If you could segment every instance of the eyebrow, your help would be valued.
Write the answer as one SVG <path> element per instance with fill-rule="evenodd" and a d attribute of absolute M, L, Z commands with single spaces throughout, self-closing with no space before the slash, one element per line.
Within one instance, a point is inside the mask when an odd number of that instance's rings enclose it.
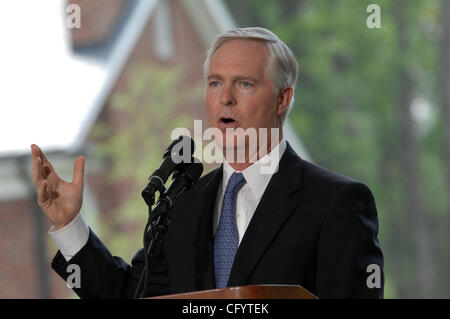
<path fill-rule="evenodd" d="M 248 80 L 249 80 L 255 83 L 259 83 L 258 82 L 255 78 L 248 76 L 241 76 L 237 75 L 239 76 L 233 76 L 233 82 L 237 81 Z M 223 78 L 221 75 L 215 74 L 211 74 L 213 75 L 209 75 L 207 79 L 208 79 L 208 81 L 212 79 L 223 80 Z"/>

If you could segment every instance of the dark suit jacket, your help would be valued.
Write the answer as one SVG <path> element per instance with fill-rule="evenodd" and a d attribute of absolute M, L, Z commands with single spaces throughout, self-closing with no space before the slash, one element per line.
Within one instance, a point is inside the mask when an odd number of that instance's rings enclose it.
<path fill-rule="evenodd" d="M 286 151 L 280 161 L 279 169 L 272 177 L 248 227 L 237 251 L 228 286 L 236 286 L 254 284 L 299 284 L 321 298 L 382 298 L 384 284 L 383 257 L 377 237 L 378 229 L 377 209 L 371 191 L 364 184 L 315 165 L 300 158 L 287 143 Z M 215 288 L 213 260 L 213 213 L 216 196 L 222 176 L 222 167 L 202 177 L 194 187 L 180 196 L 176 201 L 170 229 L 164 241 L 166 259 L 158 263 L 153 263 L 146 292 L 147 296 L 195 291 Z M 91 229 L 87 244 L 67 263 L 59 251 L 52 262 L 53 269 L 65 279 L 71 274 L 66 271 L 69 264 L 78 264 L 81 270 L 81 288 L 73 288 L 79 296 L 85 298 L 133 298 L 144 263 L 143 250 L 138 251 L 130 265 L 118 257 L 113 257 Z M 381 270 L 381 288 L 369 288 L 365 282 L 371 273 L 366 270 L 369 264 L 378 264 Z"/>

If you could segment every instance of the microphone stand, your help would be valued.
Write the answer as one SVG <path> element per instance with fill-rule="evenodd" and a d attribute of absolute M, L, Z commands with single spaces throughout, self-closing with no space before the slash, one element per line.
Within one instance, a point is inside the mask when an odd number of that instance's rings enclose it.
<path fill-rule="evenodd" d="M 143 279 L 144 281 L 144 285 L 138 297 L 143 298 L 148 282 L 148 276 L 153 262 L 162 260 L 164 256 L 162 249 L 163 237 L 167 232 L 170 226 L 170 220 L 173 208 L 170 198 L 166 197 L 160 198 L 158 200 L 157 208 L 159 213 L 157 217 L 153 216 L 152 206 L 154 202 L 154 193 L 148 193 L 145 188 L 142 195 L 148 206 L 148 219 L 143 236 L 144 252 L 144 259 L 145 261 L 143 269 L 134 297 L 135 300 L 138 296 L 139 289 Z M 163 185 L 159 190 L 160 194 L 164 194 L 165 190 Z"/>
<path fill-rule="evenodd" d="M 168 231 L 173 210 L 173 204 L 172 200 L 179 196 L 182 192 L 191 187 L 199 178 L 203 170 L 202 164 L 193 158 L 191 163 L 187 164 L 182 168 L 174 172 L 174 182 L 179 177 L 178 184 L 172 183 L 166 191 L 164 184 L 158 185 L 157 189 L 149 185 L 143 190 L 142 195 L 148 206 L 148 220 L 145 229 L 143 238 L 144 246 L 144 253 L 145 263 L 134 297 L 136 300 L 144 276 L 144 285 L 139 297 L 143 298 L 148 282 L 148 276 L 151 268 L 151 264 L 156 261 L 160 261 L 164 258 L 163 245 L 163 237 Z M 160 194 L 157 204 L 152 211 L 152 207 L 154 202 L 154 193 L 159 190 Z M 148 259 L 150 256 L 150 265 Z"/>

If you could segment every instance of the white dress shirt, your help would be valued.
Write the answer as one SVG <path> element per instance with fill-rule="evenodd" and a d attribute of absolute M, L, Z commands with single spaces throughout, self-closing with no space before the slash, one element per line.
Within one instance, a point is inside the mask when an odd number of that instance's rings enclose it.
<path fill-rule="evenodd" d="M 239 236 L 239 245 L 259 203 L 272 176 L 277 170 L 279 165 L 279 161 L 284 153 L 286 146 L 286 141 L 283 139 L 277 146 L 273 148 L 271 152 L 242 171 L 246 182 L 243 187 L 238 191 L 236 202 L 236 219 Z M 214 235 L 218 226 L 222 205 L 223 198 L 227 183 L 232 174 L 236 171 L 224 160 L 223 169 L 223 175 L 222 182 L 219 187 L 214 214 L 213 231 Z M 266 165 L 270 159 L 273 161 L 270 167 Z M 275 157 L 276 153 L 279 156 Z"/>
<path fill-rule="evenodd" d="M 279 162 L 286 148 L 286 143 L 283 138 L 280 143 L 273 148 L 271 152 L 242 171 L 246 182 L 242 188 L 238 191 L 236 206 L 236 217 L 240 243 L 257 207 L 262 196 L 273 174 L 278 170 Z M 89 229 L 80 212 L 69 224 L 62 228 L 55 231 L 52 225 L 48 232 L 66 260 L 68 261 L 87 243 L 89 236 Z M 235 170 L 224 160 L 222 182 L 219 188 L 217 196 L 213 222 L 213 233 L 215 234 L 219 221 L 223 197 L 229 179 Z"/>

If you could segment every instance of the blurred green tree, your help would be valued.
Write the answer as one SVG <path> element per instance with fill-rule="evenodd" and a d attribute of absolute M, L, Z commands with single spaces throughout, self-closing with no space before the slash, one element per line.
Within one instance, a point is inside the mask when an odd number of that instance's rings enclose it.
<path fill-rule="evenodd" d="M 439 67 L 438 63 L 440 38 L 443 32 L 441 27 L 450 17 L 449 8 L 440 16 L 441 3 L 437 1 L 398 1 L 380 0 L 375 2 L 381 7 L 381 28 L 369 29 L 366 24 L 367 8 L 374 1 L 358 0 L 284 0 L 280 1 L 262 0 L 226 0 L 239 26 L 262 26 L 272 30 L 291 47 L 298 58 L 300 74 L 296 92 L 296 102 L 290 116 L 290 120 L 316 163 L 364 182 L 372 189 L 377 202 L 380 224 L 379 237 L 385 257 L 385 271 L 386 275 L 385 296 L 389 298 L 426 297 L 449 297 L 450 279 L 441 277 L 450 266 L 448 228 L 450 176 L 446 184 L 444 171 L 450 172 L 450 161 L 441 155 L 444 146 L 443 129 L 449 126 L 439 115 L 439 90 L 445 90 L 438 85 Z M 441 60 L 449 60 L 448 51 L 442 48 Z M 450 136 L 446 141 L 450 146 Z M 448 84 L 445 89 L 450 92 Z"/>
<path fill-rule="evenodd" d="M 114 211 L 108 214 L 108 219 L 102 219 L 100 226 L 102 238 L 112 253 L 130 261 L 138 249 L 143 248 L 142 236 L 148 215 L 148 208 L 140 195 L 147 182 L 148 177 L 161 161 L 163 152 L 170 142 L 169 138 L 173 129 L 180 127 L 191 127 L 193 117 L 179 107 L 187 103 L 201 99 L 202 83 L 194 83 L 187 87 L 183 80 L 183 69 L 179 66 L 164 67 L 142 63 L 132 63 L 126 71 L 124 85 L 111 96 L 107 105 L 114 114 L 114 126 L 109 122 L 98 122 L 93 130 L 92 135 L 98 142 L 95 149 L 98 157 L 102 158 L 109 164 L 107 176 L 108 181 L 114 185 L 126 185 L 127 195 L 119 200 L 119 204 Z"/>

